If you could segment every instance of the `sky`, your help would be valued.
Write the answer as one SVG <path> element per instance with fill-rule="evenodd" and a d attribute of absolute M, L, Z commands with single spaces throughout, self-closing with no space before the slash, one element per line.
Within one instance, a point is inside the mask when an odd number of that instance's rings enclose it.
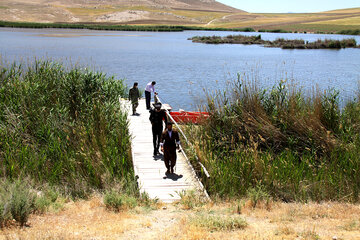
<path fill-rule="evenodd" d="M 360 0 L 297 0 L 217 0 L 217 1 L 248 12 L 255 13 L 286 13 L 290 12 L 299 13 L 304 13 L 325 11 L 339 9 L 349 8 L 360 7 Z"/>

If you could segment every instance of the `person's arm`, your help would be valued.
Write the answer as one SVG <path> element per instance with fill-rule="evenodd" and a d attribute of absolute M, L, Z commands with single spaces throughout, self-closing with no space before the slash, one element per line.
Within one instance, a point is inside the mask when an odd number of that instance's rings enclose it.
<path fill-rule="evenodd" d="M 165 123 L 165 129 L 167 125 L 167 116 L 165 112 L 165 109 L 163 112 L 163 120 Z"/>
<path fill-rule="evenodd" d="M 157 91 L 156 93 L 154 85 L 151 85 L 151 89 L 154 94 L 157 95 Z"/>
<path fill-rule="evenodd" d="M 128 97 L 131 102 L 132 93 L 131 88 L 129 91 Z"/>
<path fill-rule="evenodd" d="M 137 89 L 137 99 L 140 99 L 140 92 L 138 88 Z"/>
<path fill-rule="evenodd" d="M 180 142 L 179 133 L 176 131 L 175 137 L 177 149 L 178 148 L 179 150 L 180 146 Z"/>
<path fill-rule="evenodd" d="M 163 146 L 164 144 L 165 137 L 166 131 L 163 131 L 161 135 L 160 141 L 161 151 L 164 152 Z"/>

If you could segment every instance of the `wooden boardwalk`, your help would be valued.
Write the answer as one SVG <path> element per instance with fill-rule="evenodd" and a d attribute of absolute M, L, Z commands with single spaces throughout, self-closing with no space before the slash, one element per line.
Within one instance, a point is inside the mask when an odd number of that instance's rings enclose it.
<path fill-rule="evenodd" d="M 192 189 L 205 195 L 207 195 L 201 183 L 196 176 L 194 171 L 188 160 L 184 156 L 181 152 L 177 152 L 177 161 L 174 174 L 165 175 L 166 169 L 162 155 L 158 155 L 157 157 L 153 157 L 153 148 L 151 124 L 149 120 L 150 113 L 146 108 L 145 99 L 140 99 L 137 111 L 140 115 L 138 116 L 133 116 L 129 102 L 122 100 L 128 111 L 128 116 L 130 124 L 129 129 L 132 136 L 132 150 L 134 169 L 135 173 L 138 177 L 138 182 L 141 192 L 146 192 L 153 199 L 157 198 L 163 202 L 171 202 L 181 199 L 178 193 Z"/>

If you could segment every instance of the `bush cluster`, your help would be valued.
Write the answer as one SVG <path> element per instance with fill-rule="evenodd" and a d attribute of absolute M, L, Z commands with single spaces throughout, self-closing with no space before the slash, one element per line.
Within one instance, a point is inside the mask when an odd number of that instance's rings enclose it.
<path fill-rule="evenodd" d="M 9 224 L 13 219 L 21 225 L 19 226 L 24 226 L 27 222 L 29 215 L 35 210 L 35 206 L 36 194 L 29 189 L 28 185 L 18 181 L 12 183 L 7 181 L 2 181 L 0 184 L 0 228 Z"/>

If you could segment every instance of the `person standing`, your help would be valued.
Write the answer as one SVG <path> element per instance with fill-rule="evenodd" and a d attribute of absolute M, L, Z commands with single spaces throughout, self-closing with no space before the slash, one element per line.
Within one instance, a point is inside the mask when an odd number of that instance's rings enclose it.
<path fill-rule="evenodd" d="M 132 109 L 133 115 L 140 115 L 136 113 L 136 108 L 137 108 L 139 104 L 138 101 L 140 97 L 140 93 L 138 88 L 138 84 L 136 81 L 133 85 L 133 86 L 129 91 L 129 100 L 130 100 L 132 105 Z"/>
<path fill-rule="evenodd" d="M 157 95 L 157 92 L 155 92 L 155 88 L 154 87 L 156 83 L 157 82 L 153 81 L 151 82 L 150 82 L 146 85 L 145 90 L 146 106 L 147 110 L 150 110 L 150 104 L 151 96 L 151 92 L 154 92 L 155 95 Z"/>
<path fill-rule="evenodd" d="M 168 121 L 166 127 L 167 125 L 166 130 L 162 133 L 160 142 L 161 146 L 161 150 L 164 154 L 164 159 L 165 165 L 167 169 L 166 174 L 173 173 L 174 173 L 174 168 L 176 164 L 177 155 L 176 154 L 176 149 L 180 149 L 180 141 L 178 132 L 176 130 L 172 129 L 172 122 Z"/>
<path fill-rule="evenodd" d="M 150 109 L 150 115 L 149 119 L 152 125 L 153 143 L 154 150 L 153 155 L 155 156 L 159 154 L 160 141 L 162 132 L 164 128 L 163 127 L 163 122 L 164 120 L 166 125 L 167 120 L 165 111 L 161 110 L 161 103 L 156 103 L 154 109 Z"/>

